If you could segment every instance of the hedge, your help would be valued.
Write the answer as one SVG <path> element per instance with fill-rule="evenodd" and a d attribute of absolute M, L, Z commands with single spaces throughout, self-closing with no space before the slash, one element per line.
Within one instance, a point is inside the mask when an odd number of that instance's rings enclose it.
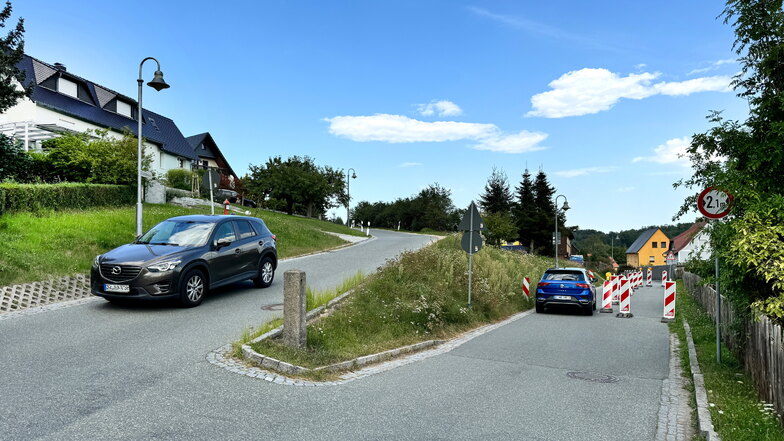
<path fill-rule="evenodd" d="M 135 186 L 94 184 L 64 183 L 62 184 L 0 184 L 0 213 L 25 211 L 30 212 L 45 210 L 84 209 L 89 207 L 106 206 L 116 206 L 133 205 L 136 201 L 136 190 Z"/>

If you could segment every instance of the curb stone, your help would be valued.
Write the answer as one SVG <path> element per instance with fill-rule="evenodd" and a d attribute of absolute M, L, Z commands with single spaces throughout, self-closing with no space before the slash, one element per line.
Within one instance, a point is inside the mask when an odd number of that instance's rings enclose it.
<path fill-rule="evenodd" d="M 365 367 L 356 371 L 345 373 L 337 381 L 319 382 L 290 378 L 278 373 L 249 365 L 231 356 L 232 344 L 227 344 L 207 354 L 206 358 L 209 363 L 232 372 L 252 378 L 280 384 L 298 386 L 313 386 L 320 387 L 341 385 L 359 379 L 384 372 L 438 355 L 446 353 L 477 337 L 487 333 L 532 314 L 533 308 L 512 316 L 500 322 L 486 325 L 467 332 L 456 338 L 445 342 L 432 349 L 422 351 L 400 358 Z M 292 380 L 291 384 L 285 383 L 285 379 Z"/>
<path fill-rule="evenodd" d="M 683 323 L 687 339 L 691 375 L 692 375 L 694 384 L 697 407 L 697 413 L 698 427 L 700 434 L 704 436 L 707 441 L 720 441 L 719 435 L 715 432 L 708 406 L 708 399 L 703 376 L 700 370 L 695 347 L 688 322 L 684 319 Z"/>

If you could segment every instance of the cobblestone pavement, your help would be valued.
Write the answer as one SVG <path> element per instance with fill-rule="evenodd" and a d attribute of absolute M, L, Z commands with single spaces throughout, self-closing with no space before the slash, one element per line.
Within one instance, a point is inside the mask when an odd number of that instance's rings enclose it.
<path fill-rule="evenodd" d="M 690 441 L 694 435 L 692 416 L 693 411 L 690 404 L 690 394 L 686 387 L 687 380 L 683 375 L 680 360 L 680 343 L 676 334 L 670 334 L 670 373 L 669 378 L 664 380 L 662 386 L 661 403 L 656 441 Z"/>

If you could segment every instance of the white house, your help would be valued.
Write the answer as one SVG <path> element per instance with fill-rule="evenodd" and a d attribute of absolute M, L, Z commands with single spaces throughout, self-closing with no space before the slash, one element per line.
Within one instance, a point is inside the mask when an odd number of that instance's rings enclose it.
<path fill-rule="evenodd" d="M 710 259 L 712 250 L 710 244 L 709 235 L 705 230 L 706 222 L 697 222 L 684 232 L 673 239 L 671 251 L 675 254 L 676 259 L 676 263 L 682 264 L 693 259 L 705 260 Z"/>
<path fill-rule="evenodd" d="M 65 66 L 59 63 L 52 65 L 26 55 L 18 66 L 26 75 L 24 85 L 33 85 L 32 97 L 20 100 L 16 105 L 0 115 L 0 132 L 22 141 L 26 149 L 40 149 L 42 142 L 68 132 L 84 132 L 88 130 L 107 129 L 110 136 L 121 137 L 125 129 L 137 135 L 137 104 L 135 100 L 68 72 Z M 192 170 L 192 162 L 198 160 L 193 148 L 172 120 L 144 108 L 142 134 L 145 140 L 145 154 L 152 157 L 151 171 L 161 177 L 170 169 Z"/>

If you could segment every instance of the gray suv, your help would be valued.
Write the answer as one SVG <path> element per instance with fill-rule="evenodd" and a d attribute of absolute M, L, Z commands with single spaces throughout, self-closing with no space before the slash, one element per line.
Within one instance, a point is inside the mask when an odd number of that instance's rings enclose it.
<path fill-rule="evenodd" d="M 245 216 L 192 215 L 170 218 L 160 223 L 133 242 L 114 249 L 95 258 L 91 270 L 91 292 L 110 301 L 133 299 L 176 299 L 186 306 L 196 306 L 201 303 L 208 290 L 239 281 L 251 279 L 257 287 L 263 288 L 271 285 L 277 265 L 276 236 L 272 234 L 261 219 Z"/>

